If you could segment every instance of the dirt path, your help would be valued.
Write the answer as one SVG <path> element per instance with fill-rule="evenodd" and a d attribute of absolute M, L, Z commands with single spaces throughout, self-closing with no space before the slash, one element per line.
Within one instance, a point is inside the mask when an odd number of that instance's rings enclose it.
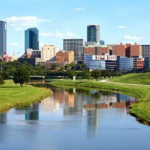
<path fill-rule="evenodd" d="M 138 84 L 130 84 L 124 83 L 112 82 L 106 80 L 102 80 L 99 82 L 103 83 L 107 83 L 116 84 L 122 85 L 126 85 L 130 86 L 128 85 L 135 86 L 143 86 L 150 87 L 150 85 L 146 85 Z"/>

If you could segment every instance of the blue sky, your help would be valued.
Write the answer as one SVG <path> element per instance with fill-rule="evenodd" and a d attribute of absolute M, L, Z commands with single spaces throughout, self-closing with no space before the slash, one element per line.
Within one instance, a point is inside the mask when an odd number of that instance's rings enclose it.
<path fill-rule="evenodd" d="M 8 54 L 12 55 L 13 52 L 22 54 L 24 51 L 24 30 L 30 27 L 37 27 L 40 32 L 40 46 L 47 44 L 53 44 L 57 46 L 61 49 L 63 48 L 63 38 L 82 38 L 86 40 L 86 35 L 87 25 L 92 24 L 99 24 L 101 27 L 101 38 L 108 44 L 116 44 L 122 42 L 124 43 L 129 42 L 136 42 L 142 44 L 150 44 L 150 18 L 149 20 L 150 8 L 149 10 L 150 1 L 148 0 L 139 1 L 135 0 L 93 0 L 92 1 L 86 0 L 28 0 L 0 0 L 0 20 L 5 20 L 8 24 Z"/>

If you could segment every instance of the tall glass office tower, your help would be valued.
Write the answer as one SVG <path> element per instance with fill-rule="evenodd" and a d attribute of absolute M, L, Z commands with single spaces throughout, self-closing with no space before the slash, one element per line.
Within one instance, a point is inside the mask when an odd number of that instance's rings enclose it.
<path fill-rule="evenodd" d="M 37 28 L 30 28 L 26 30 L 25 33 L 25 53 L 26 53 L 28 48 L 30 48 L 34 50 L 39 50 L 39 32 Z"/>
<path fill-rule="evenodd" d="M 2 56 L 7 53 L 7 44 L 6 46 L 7 40 L 7 23 L 3 21 L 0 21 L 0 56 Z"/>
<path fill-rule="evenodd" d="M 63 42 L 63 50 L 68 51 L 74 51 L 74 54 L 75 62 L 82 62 L 83 60 L 83 48 L 85 45 L 85 43 L 83 39 L 64 39 Z"/>
<path fill-rule="evenodd" d="M 98 43 L 100 40 L 100 26 L 98 25 L 89 25 L 87 28 L 87 42 L 94 42 Z"/>

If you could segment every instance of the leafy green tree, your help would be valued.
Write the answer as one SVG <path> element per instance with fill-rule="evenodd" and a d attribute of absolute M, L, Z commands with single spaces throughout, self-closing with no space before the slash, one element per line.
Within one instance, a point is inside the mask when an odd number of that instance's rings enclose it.
<path fill-rule="evenodd" d="M 76 72 L 74 71 L 68 71 L 68 77 L 71 79 L 73 79 L 73 76 L 76 76 Z"/>
<path fill-rule="evenodd" d="M 2 73 L 2 77 L 4 80 L 8 80 L 9 79 L 9 75 L 8 72 L 5 71 Z"/>
<path fill-rule="evenodd" d="M 91 73 L 90 72 L 86 72 L 85 74 L 85 78 L 89 80 L 90 80 L 91 76 Z"/>
<path fill-rule="evenodd" d="M 70 68 L 70 64 L 66 64 L 65 68 L 66 70 Z"/>
<path fill-rule="evenodd" d="M 20 66 L 20 67 L 16 69 L 15 74 L 14 72 L 13 80 L 16 84 L 20 84 L 21 87 L 23 87 L 23 84 L 29 82 L 29 74 L 27 70 L 24 66 Z"/>
<path fill-rule="evenodd" d="M 110 72 L 107 70 L 103 70 L 101 76 L 103 76 L 105 78 L 110 76 Z"/>
<path fill-rule="evenodd" d="M 61 67 L 60 70 L 62 73 L 65 69 L 65 67 Z"/>
<path fill-rule="evenodd" d="M 96 79 L 97 80 L 100 78 L 101 74 L 101 73 L 102 72 L 98 71 L 94 70 L 96 71 L 92 71 L 92 77 Z"/>
<path fill-rule="evenodd" d="M 85 79 L 86 73 L 87 72 L 83 71 L 81 72 L 80 73 L 80 77 L 83 79 Z"/>
<path fill-rule="evenodd" d="M 1 75 L 0 76 L 0 85 L 4 84 L 4 81 Z"/>
<path fill-rule="evenodd" d="M 71 63 L 70 64 L 71 67 L 75 66 L 75 63 L 73 62 Z"/>

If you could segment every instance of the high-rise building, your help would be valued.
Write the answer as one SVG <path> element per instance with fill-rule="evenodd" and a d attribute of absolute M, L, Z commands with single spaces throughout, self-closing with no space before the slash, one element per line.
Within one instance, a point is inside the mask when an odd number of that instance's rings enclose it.
<path fill-rule="evenodd" d="M 87 42 L 94 42 L 98 43 L 100 40 L 100 26 L 98 25 L 89 25 L 87 28 Z"/>
<path fill-rule="evenodd" d="M 25 33 L 25 53 L 26 53 L 28 48 L 35 50 L 39 50 L 39 32 L 37 28 L 30 28 L 26 30 Z"/>
<path fill-rule="evenodd" d="M 59 48 L 58 48 L 54 45 L 46 45 L 42 48 L 41 53 L 41 58 L 45 61 L 43 62 L 50 61 L 55 61 L 56 57 L 56 53 L 59 52 Z"/>
<path fill-rule="evenodd" d="M 113 56 L 114 55 L 126 57 L 131 57 L 136 56 L 140 57 L 142 55 L 141 52 L 141 45 L 139 45 L 136 43 L 133 45 L 129 44 L 131 43 L 124 45 L 121 43 L 118 45 L 108 45 L 112 48 L 110 52 Z"/>
<path fill-rule="evenodd" d="M 121 56 L 125 57 L 126 55 L 126 46 L 121 43 L 117 45 L 108 45 L 112 48 L 111 49 L 110 51 L 112 55 Z"/>
<path fill-rule="evenodd" d="M 0 56 L 4 56 L 2 55 L 7 54 L 7 45 L 6 47 L 7 43 L 6 45 L 7 39 L 7 23 L 3 21 L 0 21 Z"/>
<path fill-rule="evenodd" d="M 126 44 L 126 56 L 129 57 L 137 56 L 140 57 L 141 55 L 141 45 L 138 45 L 136 42 L 134 45 L 128 44 Z"/>
<path fill-rule="evenodd" d="M 150 45 L 141 45 L 142 49 L 142 57 L 144 58 L 149 57 L 150 59 Z"/>
<path fill-rule="evenodd" d="M 82 39 L 64 39 L 63 42 L 63 50 L 68 51 L 74 51 L 75 61 L 76 63 L 79 62 L 83 61 L 83 48 L 85 44 L 85 41 Z"/>

